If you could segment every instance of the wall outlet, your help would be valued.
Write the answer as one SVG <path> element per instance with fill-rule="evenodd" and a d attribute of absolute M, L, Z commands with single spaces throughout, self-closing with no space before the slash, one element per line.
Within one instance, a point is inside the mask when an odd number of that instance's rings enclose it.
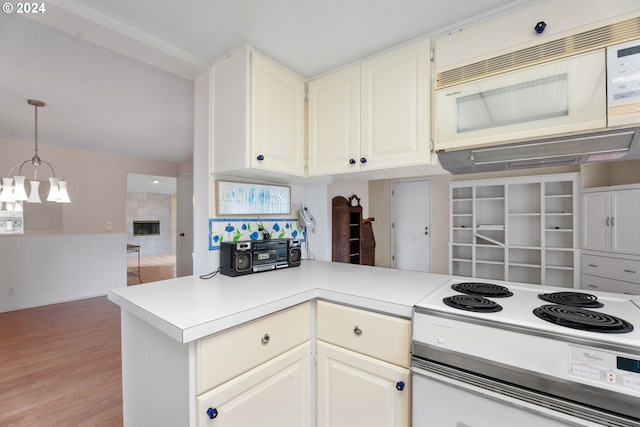
<path fill-rule="evenodd" d="M 106 224 L 106 228 L 107 230 L 111 230 L 112 228 L 112 223 L 111 221 L 107 221 Z"/>

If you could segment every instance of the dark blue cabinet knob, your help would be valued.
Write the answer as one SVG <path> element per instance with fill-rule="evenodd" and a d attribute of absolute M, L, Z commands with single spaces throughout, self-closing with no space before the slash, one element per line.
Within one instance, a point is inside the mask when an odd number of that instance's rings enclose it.
<path fill-rule="evenodd" d="M 363 157 L 360 159 L 360 162 L 364 164 L 365 163 L 367 162 L 367 159 Z"/>
<path fill-rule="evenodd" d="M 400 381 L 396 383 L 396 389 L 400 391 L 403 391 L 405 387 L 405 383 L 402 381 Z"/>
<path fill-rule="evenodd" d="M 263 161 L 264 159 L 264 155 L 258 155 L 257 158 L 258 161 Z"/>
<path fill-rule="evenodd" d="M 354 165 L 356 163 L 355 159 L 351 158 L 353 159 L 349 159 L 349 164 Z"/>
<path fill-rule="evenodd" d="M 218 415 L 218 410 L 214 408 L 208 408 L 207 411 L 207 415 L 208 415 L 210 419 L 215 419 Z"/>
<path fill-rule="evenodd" d="M 537 23 L 534 28 L 537 34 L 541 34 L 545 29 L 547 25 L 544 21 L 541 21 Z"/>

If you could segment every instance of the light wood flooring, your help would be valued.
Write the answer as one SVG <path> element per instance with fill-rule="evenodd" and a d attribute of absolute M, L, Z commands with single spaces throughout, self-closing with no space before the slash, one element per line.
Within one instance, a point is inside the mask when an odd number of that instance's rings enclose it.
<path fill-rule="evenodd" d="M 176 277 L 176 254 L 165 254 L 167 255 L 144 256 L 140 257 L 140 275 L 136 276 L 138 267 L 138 257 L 127 257 L 127 272 L 128 273 L 127 282 L 128 286 L 168 279 Z"/>
<path fill-rule="evenodd" d="M 122 426 L 122 406 L 120 309 L 105 296 L 83 300 L 9 312 L 0 314 L 0 427 L 85 427 L 94 426 L 115 427 Z"/>
<path fill-rule="evenodd" d="M 122 427 L 122 399 L 120 313 L 119 307 L 103 296 L 89 299 L 8 312 L 0 314 L 0 427 Z M 168 279 L 175 276 L 175 255 L 171 256 L 141 257 L 141 279 L 146 282 Z M 140 284 L 138 277 L 128 279 L 129 284 Z"/>

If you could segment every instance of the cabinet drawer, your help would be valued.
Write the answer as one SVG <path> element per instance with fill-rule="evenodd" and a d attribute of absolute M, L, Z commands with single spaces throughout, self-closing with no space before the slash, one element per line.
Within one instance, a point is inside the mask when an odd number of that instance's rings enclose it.
<path fill-rule="evenodd" d="M 310 314 L 309 303 L 305 303 L 247 323 L 225 332 L 196 341 L 196 362 L 197 394 L 202 393 L 263 363 L 308 340 L 310 336 Z"/>
<path fill-rule="evenodd" d="M 582 262 L 582 273 L 585 274 L 640 284 L 640 261 L 614 258 L 596 256 L 592 255 L 583 255 Z"/>
<path fill-rule="evenodd" d="M 611 292 L 635 295 L 640 295 L 640 284 L 636 284 L 617 280 L 583 274 L 582 277 L 581 288 L 585 290 Z"/>
<path fill-rule="evenodd" d="M 410 324 L 409 320 L 339 305 L 318 300 L 317 317 L 317 339 L 342 347 L 400 366 L 409 367 L 410 339 Z"/>

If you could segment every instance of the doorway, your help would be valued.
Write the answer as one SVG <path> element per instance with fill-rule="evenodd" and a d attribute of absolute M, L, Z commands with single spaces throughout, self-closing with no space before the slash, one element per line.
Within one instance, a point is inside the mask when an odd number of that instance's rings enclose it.
<path fill-rule="evenodd" d="M 429 180 L 413 180 L 411 181 L 396 181 L 392 183 L 392 216 L 391 239 L 391 267 L 398 269 L 431 272 L 431 232 L 430 228 L 431 210 L 431 184 Z"/>
<path fill-rule="evenodd" d="M 177 197 L 177 179 L 173 177 L 127 173 L 127 182 L 126 215 L 127 239 L 127 284 L 130 285 L 168 279 L 176 277 L 177 246 L 176 241 Z M 136 233 L 136 224 L 153 224 L 155 232 L 151 233 Z"/>

